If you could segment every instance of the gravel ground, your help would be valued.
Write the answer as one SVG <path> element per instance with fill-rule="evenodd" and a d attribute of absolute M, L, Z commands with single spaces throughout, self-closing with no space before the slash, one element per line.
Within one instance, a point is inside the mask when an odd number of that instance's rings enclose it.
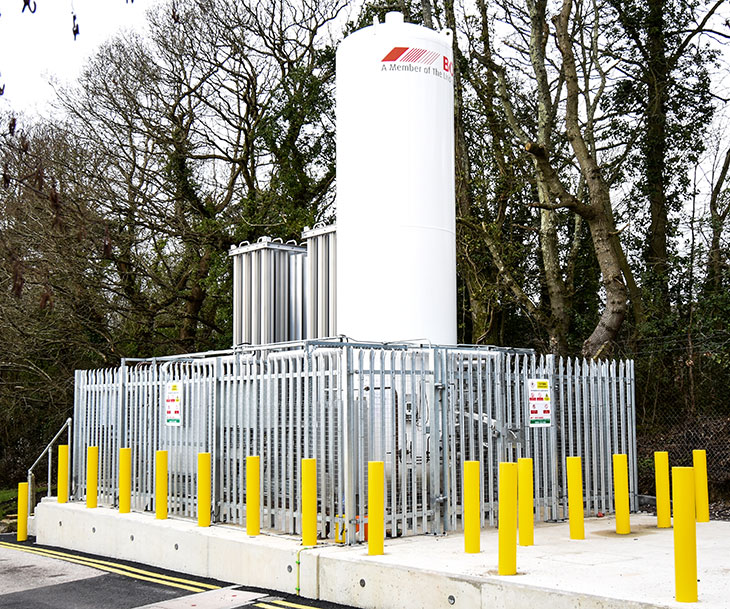
<path fill-rule="evenodd" d="M 730 501 L 719 501 L 710 503 L 709 507 L 711 520 L 719 520 L 730 521 Z"/>
<path fill-rule="evenodd" d="M 710 520 L 730 521 L 730 500 L 720 500 L 709 503 Z M 639 510 L 656 515 L 656 504 L 654 496 L 639 495 Z"/>

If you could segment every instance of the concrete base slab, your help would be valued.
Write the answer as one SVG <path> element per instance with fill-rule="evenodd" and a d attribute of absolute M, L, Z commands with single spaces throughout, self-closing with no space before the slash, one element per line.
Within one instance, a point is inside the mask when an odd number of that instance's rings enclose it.
<path fill-rule="evenodd" d="M 586 540 L 570 541 L 567 523 L 536 525 L 534 546 L 517 548 L 517 576 L 497 576 L 497 530 L 492 528 L 481 531 L 481 554 L 464 554 L 463 534 L 386 539 L 384 556 L 367 556 L 367 546 L 324 545 L 303 549 L 297 537 L 261 535 L 252 539 L 239 527 L 219 526 L 199 529 L 194 522 L 179 520 L 156 521 L 151 514 L 120 515 L 113 510 L 102 508 L 88 510 L 81 504 L 58 504 L 51 500 L 40 503 L 35 514 L 37 542 L 146 563 L 190 574 L 274 590 L 306 597 L 355 606 L 382 609 L 460 607 L 492 609 L 533 609 L 537 604 L 557 609 L 645 609 L 687 607 L 674 600 L 673 530 L 656 528 L 653 515 L 632 515 L 632 534 L 616 535 L 613 517 L 586 519 Z M 730 608 L 730 521 L 697 524 L 699 596 L 702 607 L 712 609 Z"/>

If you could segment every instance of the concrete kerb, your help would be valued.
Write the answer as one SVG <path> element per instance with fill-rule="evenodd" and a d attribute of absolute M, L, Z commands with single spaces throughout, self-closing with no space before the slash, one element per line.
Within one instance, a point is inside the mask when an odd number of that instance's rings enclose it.
<path fill-rule="evenodd" d="M 586 519 L 586 540 L 569 541 L 567 523 L 537 525 L 534 546 L 517 548 L 518 576 L 497 577 L 496 529 L 482 530 L 481 554 L 464 554 L 462 534 L 387 539 L 383 556 L 367 556 L 367 545 L 348 547 L 325 545 L 304 549 L 297 537 L 265 535 L 250 538 L 242 528 L 222 525 L 202 529 L 190 520 L 155 520 L 151 514 L 122 514 L 107 508 L 87 509 L 80 503 L 58 504 L 53 499 L 44 501 L 37 507 L 34 525 L 38 543 L 140 562 L 185 573 L 295 594 L 298 580 L 302 597 L 377 609 L 458 607 L 500 609 L 543 606 L 559 609 L 648 609 L 687 606 L 674 601 L 672 530 L 656 529 L 654 516 L 632 515 L 632 534 L 619 536 L 613 532 L 613 518 Z M 730 523 L 712 522 L 698 524 L 699 595 L 703 608 L 727 608 L 730 595 L 730 559 L 726 553 L 730 543 Z"/>

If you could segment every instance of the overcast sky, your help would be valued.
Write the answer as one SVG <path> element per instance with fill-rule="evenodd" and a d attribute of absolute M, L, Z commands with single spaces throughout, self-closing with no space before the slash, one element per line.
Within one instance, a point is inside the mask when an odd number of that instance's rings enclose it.
<path fill-rule="evenodd" d="M 0 0 L 0 87 L 5 86 L 5 93 L 0 98 L 0 110 L 25 110 L 46 115 L 50 112 L 48 103 L 54 96 L 51 83 L 55 81 L 73 81 L 86 60 L 98 46 L 121 28 L 142 28 L 145 20 L 145 12 L 156 0 L 136 0 L 127 2 L 120 0 L 30 0 L 31 7 L 36 4 L 36 14 L 31 14 L 27 8 L 22 12 L 24 0 Z M 72 32 L 72 10 L 76 14 L 80 32 L 75 42 Z"/>

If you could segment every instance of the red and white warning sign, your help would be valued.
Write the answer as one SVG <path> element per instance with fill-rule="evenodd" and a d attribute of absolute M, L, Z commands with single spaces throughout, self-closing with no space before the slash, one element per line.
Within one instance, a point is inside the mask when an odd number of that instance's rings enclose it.
<path fill-rule="evenodd" d="M 552 418 L 552 405 L 550 393 L 550 385 L 548 379 L 528 379 L 528 388 L 529 392 L 528 397 L 529 427 L 547 427 L 551 426 Z"/>
<path fill-rule="evenodd" d="M 171 381 L 166 384 L 165 399 L 165 422 L 167 426 L 182 426 L 182 381 Z"/>

